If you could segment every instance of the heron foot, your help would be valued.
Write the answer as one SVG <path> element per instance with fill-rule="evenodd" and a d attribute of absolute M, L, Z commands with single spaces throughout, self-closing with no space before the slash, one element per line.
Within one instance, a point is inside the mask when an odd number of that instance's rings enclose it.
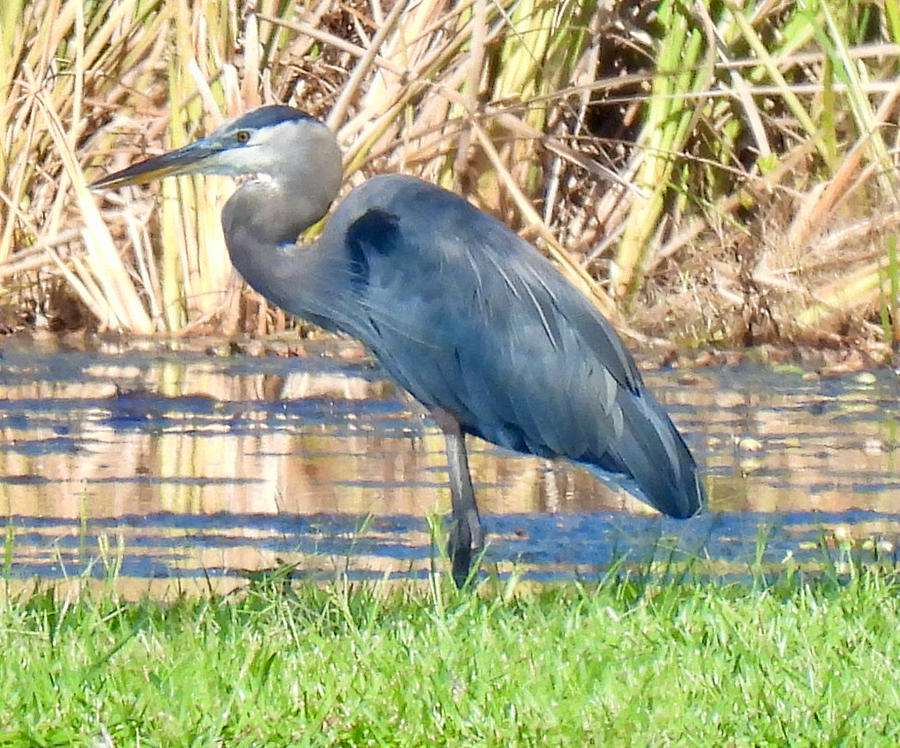
<path fill-rule="evenodd" d="M 469 576 L 472 552 L 471 543 L 471 536 L 468 526 L 464 523 L 456 522 L 450 532 L 447 547 L 447 551 L 451 561 L 451 573 L 456 586 L 461 589 L 465 584 Z"/>
<path fill-rule="evenodd" d="M 465 521 L 455 521 L 448 536 L 447 551 L 451 561 L 451 571 L 453 579 L 458 588 L 462 588 L 468 579 L 470 571 L 473 554 L 477 554 L 484 546 L 484 533 L 476 513 L 471 517 L 467 517 Z"/>

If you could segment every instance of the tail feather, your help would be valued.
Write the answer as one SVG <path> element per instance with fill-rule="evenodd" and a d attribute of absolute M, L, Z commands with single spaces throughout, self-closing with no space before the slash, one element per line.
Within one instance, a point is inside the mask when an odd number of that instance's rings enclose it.
<path fill-rule="evenodd" d="M 705 494 L 694 459 L 683 439 L 668 416 L 646 391 L 637 396 L 626 392 L 618 400 L 623 412 L 624 426 L 621 436 L 611 444 L 606 455 L 590 464 L 595 473 L 599 470 L 626 476 L 627 487 L 656 509 L 674 518 L 687 518 L 697 514 L 705 503 Z"/>

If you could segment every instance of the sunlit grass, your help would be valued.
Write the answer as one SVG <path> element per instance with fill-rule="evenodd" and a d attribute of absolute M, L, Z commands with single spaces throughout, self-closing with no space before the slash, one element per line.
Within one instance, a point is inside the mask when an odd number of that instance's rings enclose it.
<path fill-rule="evenodd" d="M 854 567 L 849 575 L 788 573 L 743 584 L 684 578 L 664 582 L 649 575 L 613 575 L 598 584 L 565 583 L 544 586 L 488 581 L 479 590 L 458 592 L 444 576 L 428 584 L 399 583 L 292 585 L 276 573 L 231 596 L 126 603 L 117 599 L 112 584 L 102 592 L 63 595 L 41 585 L 0 601 L 0 677 L 5 685 L 0 707 L 0 745 L 568 745 L 895 745 L 900 738 L 900 689 L 894 676 L 900 653 L 900 579 L 895 571 Z"/>

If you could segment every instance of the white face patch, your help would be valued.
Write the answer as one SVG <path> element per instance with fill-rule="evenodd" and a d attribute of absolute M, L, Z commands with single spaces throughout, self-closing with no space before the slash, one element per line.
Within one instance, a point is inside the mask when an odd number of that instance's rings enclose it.
<path fill-rule="evenodd" d="M 232 168 L 233 173 L 256 174 L 259 181 L 268 181 L 264 174 L 281 172 L 285 159 L 297 158 L 298 131 L 310 126 L 310 122 L 302 120 L 292 120 L 257 129 L 246 128 L 250 136 L 249 140 L 240 146 L 229 149 L 223 159 Z M 243 128 L 238 127 L 229 132 L 225 127 L 225 136 L 232 136 Z"/>
<path fill-rule="evenodd" d="M 330 201 L 340 187 L 340 154 L 331 132 L 322 123 L 310 118 L 294 118 L 272 124 L 257 125 L 239 120 L 224 126 L 205 139 L 215 152 L 198 165 L 197 172 L 228 175 L 244 183 L 251 182 L 273 192 L 279 192 L 290 187 L 299 198 Z M 310 184 L 299 187 L 293 176 L 299 170 L 311 178 Z"/>
<path fill-rule="evenodd" d="M 288 142 L 292 140 L 298 128 L 303 127 L 309 123 L 303 120 L 291 120 L 255 130 L 250 131 L 250 138 L 245 147 L 250 148 L 272 144 L 276 144 L 276 151 L 278 142 Z"/>

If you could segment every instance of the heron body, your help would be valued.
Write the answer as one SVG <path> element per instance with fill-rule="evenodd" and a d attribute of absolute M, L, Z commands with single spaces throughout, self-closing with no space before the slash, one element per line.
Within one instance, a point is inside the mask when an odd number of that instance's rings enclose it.
<path fill-rule="evenodd" d="M 171 174 L 197 172 L 251 175 L 225 205 L 222 221 L 229 254 L 237 270 L 255 290 L 290 313 L 362 340 L 396 381 L 431 412 L 445 435 L 453 512 L 449 544 L 454 579 L 461 585 L 469 574 L 472 552 L 482 547 L 483 535 L 468 469 L 465 438 L 468 433 L 509 449 L 546 457 L 564 457 L 584 465 L 603 477 L 611 476 L 661 512 L 680 518 L 693 516 L 705 497 L 694 458 L 666 413 L 646 389 L 628 351 L 606 319 L 546 258 L 502 223 L 450 192 L 408 175 L 376 175 L 352 191 L 335 210 L 317 241 L 303 247 L 295 242 L 300 233 L 325 215 L 341 184 L 340 154 L 334 135 L 320 122 L 290 107 L 268 106 L 249 112 L 196 143 L 101 179 L 95 187 L 141 182 Z"/>

